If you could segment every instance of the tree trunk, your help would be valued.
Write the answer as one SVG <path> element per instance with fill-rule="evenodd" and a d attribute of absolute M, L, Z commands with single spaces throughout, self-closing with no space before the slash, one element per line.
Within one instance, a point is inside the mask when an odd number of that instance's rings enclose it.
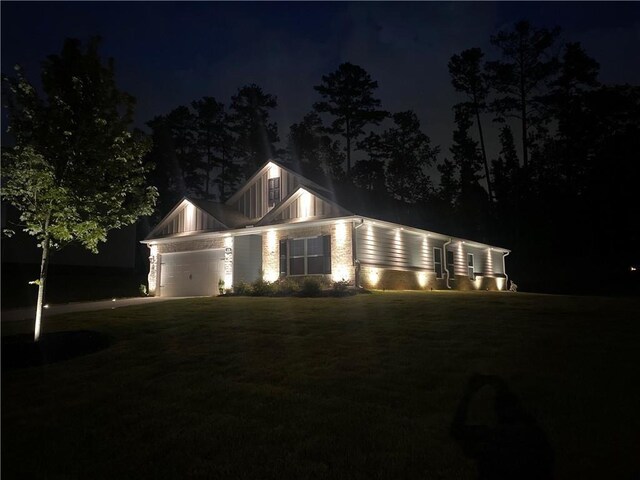
<path fill-rule="evenodd" d="M 347 156 L 347 176 L 350 172 L 351 162 L 351 137 L 349 121 L 348 118 L 345 123 L 346 125 L 346 135 L 345 135 L 347 146 L 346 150 Z"/>
<path fill-rule="evenodd" d="M 478 126 L 481 148 L 485 170 L 485 173 L 489 198 L 491 205 L 493 202 L 493 195 L 490 174 L 488 162 L 486 152 L 481 123 L 477 102 L 475 106 L 477 124 Z"/>
<path fill-rule="evenodd" d="M 48 266 L 49 260 L 50 240 L 47 234 L 42 243 L 42 254 L 40 274 L 38 289 L 34 334 L 34 342 L 38 342 L 40 337 L 42 312 L 44 300 Z"/>

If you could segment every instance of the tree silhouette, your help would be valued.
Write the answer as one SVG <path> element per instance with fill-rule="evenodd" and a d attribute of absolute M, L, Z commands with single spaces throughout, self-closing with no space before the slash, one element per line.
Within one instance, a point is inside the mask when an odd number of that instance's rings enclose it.
<path fill-rule="evenodd" d="M 223 153 L 230 142 L 231 136 L 225 121 L 225 116 L 224 105 L 218 102 L 212 97 L 203 97 L 202 99 L 192 102 L 191 105 L 195 113 L 195 126 L 197 137 L 196 143 L 200 152 L 204 157 L 203 167 L 204 171 L 204 180 L 203 195 L 205 199 L 214 199 L 212 180 L 214 167 L 221 166 Z"/>
<path fill-rule="evenodd" d="M 492 44 L 501 51 L 502 60 L 487 62 L 486 67 L 489 77 L 490 86 L 495 90 L 497 97 L 492 103 L 492 108 L 503 122 L 508 117 L 519 119 L 521 127 L 523 168 L 527 171 L 529 167 L 529 153 L 532 129 L 539 128 L 545 123 L 544 106 L 544 93 L 540 91 L 552 80 L 558 68 L 558 60 L 550 53 L 560 29 L 536 29 L 526 21 L 517 22 L 512 31 L 501 31 L 490 39 Z"/>
<path fill-rule="evenodd" d="M 304 117 L 300 123 L 291 125 L 288 141 L 288 153 L 293 163 L 298 163 L 304 171 L 312 175 L 321 173 L 325 173 L 338 180 L 344 178 L 344 171 L 342 167 L 345 155 L 340 148 L 339 142 L 333 140 L 325 134 L 321 119 L 316 112 L 311 112 Z"/>
<path fill-rule="evenodd" d="M 431 146 L 431 142 L 428 136 L 422 132 L 417 115 L 412 110 L 393 114 L 394 126 L 383 132 L 380 137 L 378 158 L 384 159 L 387 164 L 387 189 L 392 196 L 408 203 L 414 203 L 426 197 L 430 188 L 430 180 L 426 173 L 426 168 L 435 161 L 439 149 Z"/>
<path fill-rule="evenodd" d="M 477 48 L 471 48 L 451 57 L 448 65 L 449 71 L 453 85 L 456 91 L 464 93 L 467 97 L 467 101 L 457 105 L 456 108 L 462 108 L 469 109 L 475 117 L 477 125 L 482 157 L 484 166 L 487 189 L 490 201 L 493 201 L 492 185 L 485 145 L 485 143 L 480 114 L 486 110 L 486 101 L 489 90 L 485 80 L 485 76 L 483 72 L 482 60 L 484 55 L 481 49 Z"/>
<path fill-rule="evenodd" d="M 359 137 L 364 134 L 364 127 L 368 125 L 377 125 L 389 114 L 379 108 L 382 103 L 373 96 L 378 84 L 362 67 L 349 63 L 342 63 L 336 71 L 322 77 L 322 83 L 313 88 L 321 95 L 323 100 L 314 104 L 315 111 L 319 113 L 327 113 L 335 118 L 326 132 L 343 136 L 345 140 L 346 168 L 347 174 L 350 174 L 352 162 L 351 160 L 352 146 Z"/>
<path fill-rule="evenodd" d="M 261 87 L 255 84 L 251 84 L 241 87 L 231 100 L 229 120 L 229 125 L 236 138 L 235 146 L 239 159 L 245 167 L 245 175 L 252 172 L 275 155 L 274 143 L 279 141 L 277 125 L 270 122 L 270 114 L 277 105 L 277 100 L 275 96 L 265 93 Z"/>

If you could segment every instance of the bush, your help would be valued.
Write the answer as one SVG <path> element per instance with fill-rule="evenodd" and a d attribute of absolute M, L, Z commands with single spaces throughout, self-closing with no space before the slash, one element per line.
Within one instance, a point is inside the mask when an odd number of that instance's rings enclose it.
<path fill-rule="evenodd" d="M 259 279 L 252 283 L 251 288 L 251 296 L 268 296 L 274 293 L 275 289 L 273 284 L 262 279 Z"/>
<path fill-rule="evenodd" d="M 334 294 L 345 294 L 347 291 L 349 286 L 349 282 L 346 280 L 343 280 L 339 281 L 335 281 L 333 282 L 332 287 Z"/>
<path fill-rule="evenodd" d="M 288 296 L 300 291 L 300 287 L 299 283 L 295 280 L 289 277 L 285 277 L 280 279 L 273 283 L 274 289 L 274 293 L 278 295 Z"/>
<path fill-rule="evenodd" d="M 144 284 L 140 284 L 139 287 L 139 291 L 140 295 L 144 296 L 148 296 L 148 290 L 146 285 Z"/>
<path fill-rule="evenodd" d="M 242 296 L 249 295 L 252 293 L 251 290 L 251 285 L 241 281 L 236 284 L 233 287 L 234 294 Z"/>
<path fill-rule="evenodd" d="M 319 295 L 322 288 L 320 280 L 316 278 L 312 277 L 308 277 L 304 279 L 300 293 L 303 296 L 314 297 Z"/>

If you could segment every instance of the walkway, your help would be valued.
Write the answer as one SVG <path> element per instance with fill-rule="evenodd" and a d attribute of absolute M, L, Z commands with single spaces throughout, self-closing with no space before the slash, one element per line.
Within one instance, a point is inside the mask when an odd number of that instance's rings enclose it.
<path fill-rule="evenodd" d="M 124 298 L 112 300 L 108 300 L 85 302 L 77 302 L 65 304 L 51 305 L 47 308 L 43 310 L 43 318 L 66 313 L 112 309 L 128 306 L 150 303 L 154 303 L 178 298 L 142 297 L 135 297 L 131 298 Z M 35 316 L 35 306 L 32 307 L 4 310 L 0 313 L 0 319 L 3 321 L 33 320 Z"/>

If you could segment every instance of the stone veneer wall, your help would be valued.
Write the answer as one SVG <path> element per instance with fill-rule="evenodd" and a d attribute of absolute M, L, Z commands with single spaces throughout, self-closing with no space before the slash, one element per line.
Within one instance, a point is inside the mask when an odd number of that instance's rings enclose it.
<path fill-rule="evenodd" d="M 277 227 L 262 234 L 262 253 L 264 277 L 267 281 L 275 281 L 279 276 L 279 240 L 327 235 L 331 235 L 331 274 L 326 276 L 329 281 L 345 280 L 352 284 L 355 280 L 355 268 L 353 264 L 352 249 L 352 224 L 348 222 L 336 222 L 338 223 L 287 229 L 278 230 Z"/>

